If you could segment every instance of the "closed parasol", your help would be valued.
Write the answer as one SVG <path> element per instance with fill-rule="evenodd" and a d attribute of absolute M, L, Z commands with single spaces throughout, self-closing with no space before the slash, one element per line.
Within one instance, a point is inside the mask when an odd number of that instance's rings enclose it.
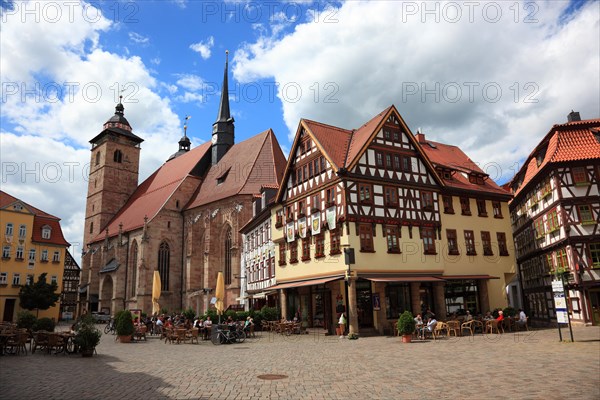
<path fill-rule="evenodd" d="M 218 272 L 217 279 L 215 294 L 216 300 L 215 306 L 217 310 L 217 313 L 219 316 L 223 314 L 224 308 L 224 296 L 225 292 L 224 283 L 224 278 L 222 272 Z M 220 322 L 220 317 L 219 320 Z"/>
<path fill-rule="evenodd" d="M 161 280 L 160 275 L 158 271 L 154 271 L 153 280 L 152 294 L 153 310 L 153 315 L 157 315 L 160 311 L 160 306 L 158 302 L 160 298 L 161 292 Z"/>

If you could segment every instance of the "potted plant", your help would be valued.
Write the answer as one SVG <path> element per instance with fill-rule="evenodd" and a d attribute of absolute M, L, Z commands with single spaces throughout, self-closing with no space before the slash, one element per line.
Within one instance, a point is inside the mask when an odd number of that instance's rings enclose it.
<path fill-rule="evenodd" d="M 79 323 L 74 339 L 74 343 L 78 348 L 83 357 L 90 357 L 92 356 L 96 346 L 100 343 L 101 333 L 95 326 L 94 318 L 90 315 L 84 315 Z"/>
<path fill-rule="evenodd" d="M 132 336 L 135 332 L 135 326 L 134 326 L 131 312 L 128 310 L 122 310 L 117 313 L 115 318 L 116 328 L 116 333 L 121 343 L 128 343 L 132 340 Z"/>
<path fill-rule="evenodd" d="M 405 310 L 400 316 L 397 323 L 398 334 L 402 336 L 402 341 L 405 343 L 411 343 L 412 335 L 415 330 L 416 324 L 413 316 L 411 312 Z"/>

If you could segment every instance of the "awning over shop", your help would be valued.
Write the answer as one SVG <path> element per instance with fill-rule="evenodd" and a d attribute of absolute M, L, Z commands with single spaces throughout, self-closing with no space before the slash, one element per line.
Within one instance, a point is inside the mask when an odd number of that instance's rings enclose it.
<path fill-rule="evenodd" d="M 412 276 L 390 275 L 386 276 L 368 275 L 362 275 L 361 273 L 360 277 L 376 282 L 441 282 L 445 280 L 441 277 L 429 276 Z"/>
<path fill-rule="evenodd" d="M 298 287 L 318 285 L 337 280 L 344 278 L 341 275 L 339 276 L 329 277 L 309 280 L 299 281 L 295 282 L 283 283 L 272 286 L 268 289 L 274 290 L 291 288 Z"/>
<path fill-rule="evenodd" d="M 269 291 L 265 291 L 252 294 L 250 294 L 246 297 L 254 299 L 259 298 L 265 298 L 270 295 L 276 293 L 276 290 L 267 290 Z M 271 289 L 273 287 L 272 285 Z"/>
<path fill-rule="evenodd" d="M 488 275 L 445 275 L 441 277 L 445 280 L 476 280 L 495 279 L 501 279 L 498 277 L 496 277 Z"/>

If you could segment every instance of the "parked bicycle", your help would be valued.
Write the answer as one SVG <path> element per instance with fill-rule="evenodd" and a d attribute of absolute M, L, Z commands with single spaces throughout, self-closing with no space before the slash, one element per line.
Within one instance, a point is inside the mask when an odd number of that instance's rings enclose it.
<path fill-rule="evenodd" d="M 244 331 L 237 325 L 229 327 L 225 329 L 220 326 L 215 325 L 212 329 L 216 329 L 216 334 L 211 337 L 213 344 L 224 344 L 241 343 L 245 341 L 246 335 Z"/>
<path fill-rule="evenodd" d="M 104 329 L 104 333 L 106 334 L 113 333 L 111 334 L 116 334 L 116 331 L 115 322 L 114 318 L 111 318 L 107 324 Z"/>

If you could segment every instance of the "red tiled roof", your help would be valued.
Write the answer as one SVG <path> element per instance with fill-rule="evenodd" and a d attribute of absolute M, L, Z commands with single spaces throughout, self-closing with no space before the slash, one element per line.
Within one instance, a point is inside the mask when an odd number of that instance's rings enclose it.
<path fill-rule="evenodd" d="M 5 192 L 0 190 L 0 209 L 4 208 L 16 202 L 22 203 L 28 210 L 34 214 L 32 233 L 32 241 L 42 243 L 58 245 L 71 246 L 64 237 L 60 224 L 60 219 L 37 208 Z M 42 238 L 42 227 L 48 225 L 51 229 L 51 234 L 50 239 L 46 239 Z"/>
<path fill-rule="evenodd" d="M 150 220 L 158 213 L 163 206 L 206 153 L 210 150 L 211 144 L 207 142 L 192 149 L 186 153 L 165 163 L 140 185 L 122 208 L 92 241 L 93 242 L 104 239 L 107 228 L 110 236 L 118 234 L 120 223 L 124 232 L 143 227 L 145 215 Z M 192 177 L 200 182 L 200 178 Z"/>
<path fill-rule="evenodd" d="M 529 182 L 537 176 L 538 172 L 542 170 L 545 166 L 551 163 L 593 159 L 600 159 L 600 144 L 594 134 L 600 127 L 600 119 L 591 119 L 589 120 L 575 121 L 553 126 L 524 162 L 523 166 L 516 175 L 513 181 L 523 175 L 523 180 L 521 184 L 514 194 L 516 196 L 526 187 Z M 545 147 L 546 151 L 544 158 L 538 166 L 537 156 L 542 152 Z"/>
<path fill-rule="evenodd" d="M 190 209 L 204 205 L 232 196 L 240 194 L 248 194 L 252 195 L 260 192 L 261 187 L 265 185 L 275 185 L 279 186 L 286 166 L 286 160 L 273 131 L 270 129 L 232 146 L 217 165 L 211 167 L 198 191 L 185 208 Z M 224 179 L 220 184 L 219 178 Z"/>
<path fill-rule="evenodd" d="M 34 216 L 32 237 L 32 241 L 40 243 L 59 245 L 70 246 L 70 243 L 65 240 L 60 224 L 59 219 L 52 218 L 48 218 L 44 216 L 38 216 Z M 51 234 L 49 239 L 44 239 L 42 236 L 42 228 L 45 226 L 49 226 L 51 229 Z"/>
<path fill-rule="evenodd" d="M 378 114 L 366 123 L 356 130 L 354 129 L 346 159 L 345 167 L 349 166 L 357 156 L 361 154 L 364 147 L 368 146 L 368 141 L 371 136 L 378 125 L 383 122 L 384 119 L 393 107 L 392 105 Z"/>
<path fill-rule="evenodd" d="M 314 140 L 320 145 L 324 152 L 324 156 L 332 163 L 333 168 L 335 171 L 344 166 L 344 164 L 347 148 L 352 135 L 352 131 L 314 121 L 302 119 L 300 123 L 312 134 Z"/>
<path fill-rule="evenodd" d="M 463 176 L 462 172 L 466 173 L 473 172 L 484 175 L 485 173 L 458 147 L 428 140 L 425 140 L 425 142 L 421 143 L 421 147 L 434 165 L 440 166 L 459 171 L 452 175 L 452 179 L 448 180 L 444 179 L 444 184 L 449 187 L 458 189 L 507 195 L 511 194 L 496 184 L 493 180 L 489 179 L 484 180 L 484 184 L 479 184 L 471 183 L 468 177 Z M 428 143 L 432 143 L 435 147 L 430 146 Z"/>

